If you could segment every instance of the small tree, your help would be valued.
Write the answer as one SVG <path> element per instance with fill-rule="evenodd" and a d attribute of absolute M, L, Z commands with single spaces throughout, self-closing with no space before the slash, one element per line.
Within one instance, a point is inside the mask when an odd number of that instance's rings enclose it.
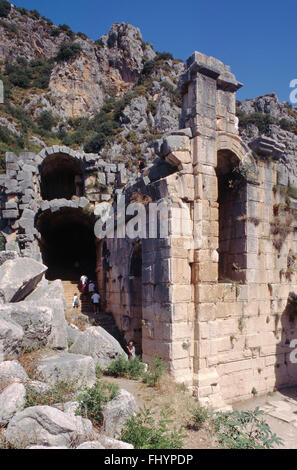
<path fill-rule="evenodd" d="M 56 58 L 59 61 L 66 61 L 80 54 L 82 50 L 81 46 L 79 43 L 75 42 L 71 44 L 66 42 L 63 42 L 61 46 Z"/>
<path fill-rule="evenodd" d="M 8 17 L 9 14 L 11 10 L 11 3 L 6 0 L 0 0 L 0 17 Z"/>
<path fill-rule="evenodd" d="M 45 111 L 39 116 L 38 121 L 38 123 L 41 128 L 45 130 L 50 131 L 55 124 L 57 122 L 50 111 Z"/>

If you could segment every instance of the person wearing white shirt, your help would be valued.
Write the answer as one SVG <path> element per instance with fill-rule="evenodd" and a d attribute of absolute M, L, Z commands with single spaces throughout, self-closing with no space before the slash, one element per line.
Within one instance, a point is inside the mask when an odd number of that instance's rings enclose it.
<path fill-rule="evenodd" d="M 86 275 L 82 275 L 80 279 L 81 283 L 82 286 L 86 285 L 88 281 L 88 277 Z"/>
<path fill-rule="evenodd" d="M 91 299 L 93 304 L 94 313 L 98 314 L 99 312 L 100 299 L 100 295 L 96 292 L 92 295 Z"/>
<path fill-rule="evenodd" d="M 89 292 L 90 294 L 94 294 L 95 292 L 95 285 L 92 280 L 89 285 Z"/>

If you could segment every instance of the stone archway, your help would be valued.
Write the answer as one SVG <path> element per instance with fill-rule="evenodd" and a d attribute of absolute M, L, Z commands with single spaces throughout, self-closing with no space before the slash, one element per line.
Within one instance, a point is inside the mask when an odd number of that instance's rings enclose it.
<path fill-rule="evenodd" d="M 247 181 L 251 181 L 255 179 L 257 174 L 257 167 L 250 149 L 244 144 L 239 136 L 221 132 L 218 136 L 217 141 L 217 164 L 216 171 L 218 182 L 219 222 L 219 281 L 234 281 L 245 282 L 247 262 L 245 245 L 246 241 L 247 199 Z"/>
<path fill-rule="evenodd" d="M 70 199 L 74 196 L 79 197 L 83 195 L 83 188 L 82 167 L 81 160 L 65 152 L 60 151 L 58 152 L 47 155 L 40 166 L 41 190 L 41 196 L 43 200 L 63 199 Z"/>
<path fill-rule="evenodd" d="M 96 248 L 94 230 L 94 220 L 80 208 L 62 207 L 54 213 L 50 210 L 39 213 L 36 218 L 36 227 L 40 234 L 40 238 L 39 243 L 43 261 L 48 266 L 47 279 L 53 280 L 58 278 L 64 280 L 78 281 L 82 273 L 86 274 L 91 278 L 95 279 L 96 261 Z"/>
<path fill-rule="evenodd" d="M 216 171 L 218 182 L 219 223 L 219 281 L 225 282 L 236 281 L 245 281 L 246 257 L 245 253 L 246 227 L 247 200 L 246 195 L 246 181 L 242 175 L 240 165 L 240 161 L 236 154 L 229 150 L 219 150 L 217 159 L 218 161 Z"/>

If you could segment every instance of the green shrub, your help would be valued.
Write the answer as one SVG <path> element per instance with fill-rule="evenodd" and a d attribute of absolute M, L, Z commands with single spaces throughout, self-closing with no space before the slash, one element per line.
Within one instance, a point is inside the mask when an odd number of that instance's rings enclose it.
<path fill-rule="evenodd" d="M 96 377 L 98 380 L 102 378 L 103 375 L 103 371 L 99 365 L 97 365 L 95 371 Z"/>
<path fill-rule="evenodd" d="M 87 40 L 88 38 L 86 34 L 82 32 L 78 32 L 77 35 L 79 37 L 84 40 Z"/>
<path fill-rule="evenodd" d="M 5 67 L 5 73 L 9 82 L 13 85 L 21 87 L 26 89 L 30 87 L 34 87 L 44 89 L 48 87 L 51 74 L 54 63 L 51 59 L 47 60 L 40 57 L 38 57 L 29 62 L 22 57 L 18 57 L 15 63 L 10 63 L 6 62 Z"/>
<path fill-rule="evenodd" d="M 182 433 L 183 429 L 182 427 L 170 431 L 169 426 L 172 422 L 170 418 L 172 413 L 168 411 L 161 410 L 161 416 L 158 420 L 154 418 L 150 409 L 143 407 L 136 415 L 131 417 L 125 424 L 119 437 L 120 440 L 132 444 L 135 449 L 178 449 L 182 448 L 184 436 Z"/>
<path fill-rule="evenodd" d="M 191 412 L 192 414 L 189 424 L 188 422 L 188 427 L 189 427 L 195 430 L 200 430 L 203 425 L 209 417 L 209 413 L 208 409 L 202 406 L 199 405 L 194 408 L 193 408 Z"/>
<path fill-rule="evenodd" d="M 166 370 L 166 366 L 162 359 L 159 357 L 155 356 L 154 360 L 153 360 L 152 364 L 149 365 L 147 372 L 144 373 L 144 379 L 143 377 L 144 383 L 146 383 L 152 387 L 156 387 L 159 383 L 162 377 Z"/>
<path fill-rule="evenodd" d="M 43 111 L 39 117 L 38 119 L 38 123 L 41 128 L 45 130 L 50 131 L 55 124 L 56 122 L 56 120 L 52 114 L 51 111 Z"/>
<path fill-rule="evenodd" d="M 18 29 L 16 25 L 17 24 L 12 23 L 8 23 L 1 20 L 0 21 L 0 26 L 1 26 L 8 30 L 9 32 L 14 33 L 18 33 Z"/>
<path fill-rule="evenodd" d="M 239 125 L 241 126 L 245 126 L 249 124 L 253 124 L 258 128 L 260 133 L 263 134 L 269 134 L 270 129 L 270 125 L 275 123 L 275 119 L 270 116 L 269 114 L 259 113 L 261 112 L 256 112 L 249 114 L 247 114 L 240 109 L 238 108 L 236 113 L 238 118 L 239 118 Z"/>
<path fill-rule="evenodd" d="M 88 132 L 84 129 L 80 129 L 76 131 L 71 133 L 70 131 L 67 135 L 62 135 L 62 138 L 63 144 L 70 147 L 80 145 L 84 143 L 88 134 Z"/>
<path fill-rule="evenodd" d="M 6 240 L 4 235 L 0 232 L 0 251 L 5 251 Z"/>
<path fill-rule="evenodd" d="M 157 52 L 156 59 L 154 59 L 158 61 L 163 60 L 173 60 L 173 57 L 171 53 L 167 52 Z"/>
<path fill-rule="evenodd" d="M 11 10 L 11 5 L 9 1 L 5 0 L 0 0 L 0 17 L 8 17 L 9 14 Z"/>
<path fill-rule="evenodd" d="M 20 136 L 12 132 L 4 126 L 0 126 L 0 154 L 3 154 L 8 151 L 17 152 L 21 151 L 24 147 L 24 139 L 22 135 Z M 1 162 L 1 168 L 3 169 L 5 168 L 5 164 Z"/>
<path fill-rule="evenodd" d="M 36 19 L 40 19 L 40 15 L 41 16 L 38 10 L 34 9 L 29 11 L 31 12 L 30 13 L 32 17 Z"/>
<path fill-rule="evenodd" d="M 103 409 L 107 403 L 115 398 L 119 395 L 119 387 L 115 385 L 104 382 L 97 381 L 95 385 L 91 388 L 86 388 L 83 393 L 78 396 L 79 407 L 76 412 L 76 414 L 86 417 L 92 420 L 101 425 L 103 421 Z"/>
<path fill-rule="evenodd" d="M 289 185 L 288 188 L 287 195 L 292 198 L 297 199 L 297 188 L 294 186 L 293 185 Z"/>
<path fill-rule="evenodd" d="M 136 357 L 132 360 L 127 360 L 125 356 L 123 356 L 111 362 L 107 369 L 106 374 L 116 377 L 126 377 L 129 379 L 138 379 L 142 377 L 144 373 L 145 369 L 145 364 L 141 362 L 140 358 Z"/>
<path fill-rule="evenodd" d="M 237 411 L 224 413 L 224 412 L 217 413 L 212 419 L 219 442 L 220 447 L 228 449 L 270 449 L 274 447 L 274 445 L 282 445 L 282 440 L 274 434 L 272 432 L 268 424 L 264 421 L 263 416 L 264 412 L 257 407 L 254 411 Z"/>
<path fill-rule="evenodd" d="M 28 13 L 28 9 L 21 7 L 16 7 L 16 10 L 22 15 L 28 15 L 29 11 Z"/>
<path fill-rule="evenodd" d="M 58 53 L 56 57 L 56 60 L 61 61 L 67 61 L 74 57 L 78 56 L 81 53 L 82 49 L 80 44 L 76 42 L 72 43 L 63 42 Z"/>
<path fill-rule="evenodd" d="M 106 138 L 104 134 L 100 133 L 101 134 L 97 134 L 93 137 L 87 141 L 84 147 L 84 151 L 87 153 L 97 153 L 104 147 L 106 140 Z"/>
<path fill-rule="evenodd" d="M 53 37 L 58 37 L 60 35 L 61 31 L 60 32 L 59 28 L 55 27 L 51 29 L 50 34 Z"/>

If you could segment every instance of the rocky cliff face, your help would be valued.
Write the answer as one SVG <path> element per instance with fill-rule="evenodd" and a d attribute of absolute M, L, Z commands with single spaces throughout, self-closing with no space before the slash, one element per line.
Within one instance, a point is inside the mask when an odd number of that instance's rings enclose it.
<path fill-rule="evenodd" d="M 245 141 L 252 149 L 266 157 L 269 156 L 280 158 L 282 164 L 286 166 L 290 172 L 297 176 L 297 108 L 293 108 L 289 103 L 280 103 L 276 94 L 269 94 L 253 99 L 237 102 L 240 128 L 240 134 Z M 266 140 L 263 147 L 264 138 Z"/>
<path fill-rule="evenodd" d="M 0 59 L 2 63 L 2 78 L 10 92 L 1 114 L 0 126 L 7 128 L 10 134 L 0 147 L 1 157 L 7 150 L 18 151 L 22 149 L 36 151 L 54 143 L 67 145 L 79 150 L 84 148 L 89 141 L 88 148 L 96 152 L 100 150 L 105 159 L 123 161 L 132 169 L 134 165 L 133 161 L 141 157 L 150 159 L 152 155 L 152 141 L 165 131 L 178 128 L 181 102 L 177 89 L 178 78 L 183 70 L 183 64 L 167 53 L 159 54 L 155 52 L 151 44 L 144 42 L 140 30 L 129 24 L 114 23 L 109 32 L 94 42 L 82 33 L 74 34 L 67 25 L 54 26 L 50 20 L 38 17 L 36 13 L 13 7 L 8 17 L 0 19 Z M 36 59 L 42 60 L 43 68 L 47 66 L 46 86 L 38 84 L 32 80 L 36 75 Z M 61 57 L 60 51 L 66 46 L 72 48 L 74 43 L 78 51 L 70 56 Z M 52 120 L 45 128 L 40 122 L 40 118 L 46 111 Z M 96 117 L 107 102 L 110 109 L 102 116 Z M 113 129 L 112 132 L 106 131 L 106 126 Z M 96 123 L 92 122 L 93 117 L 97 119 Z M 13 69 L 16 63 L 19 69 Z M 94 146 L 96 139 L 99 144 Z"/>
<path fill-rule="evenodd" d="M 123 162 L 131 173 L 135 171 L 137 159 L 144 158 L 149 164 L 154 157 L 153 142 L 163 133 L 178 128 L 181 110 L 181 97 L 177 88 L 178 80 L 184 68 L 183 62 L 174 59 L 170 53 L 156 53 L 152 45 L 144 41 L 139 29 L 129 24 L 114 23 L 109 32 L 94 42 L 82 33 L 73 33 L 68 25 L 55 26 L 51 21 L 25 9 L 12 7 L 8 16 L 0 19 L 0 44 L 1 78 L 4 82 L 6 94 L 5 103 L 0 110 L 0 169 L 6 151 L 18 152 L 24 150 L 38 152 L 44 147 L 55 144 L 66 145 L 75 149 L 100 154 L 106 161 Z M 248 144 L 261 135 L 266 135 L 285 145 L 287 158 L 295 158 L 297 144 L 296 111 L 278 100 L 276 95 L 267 95 L 255 99 L 238 102 L 241 135 Z"/>

